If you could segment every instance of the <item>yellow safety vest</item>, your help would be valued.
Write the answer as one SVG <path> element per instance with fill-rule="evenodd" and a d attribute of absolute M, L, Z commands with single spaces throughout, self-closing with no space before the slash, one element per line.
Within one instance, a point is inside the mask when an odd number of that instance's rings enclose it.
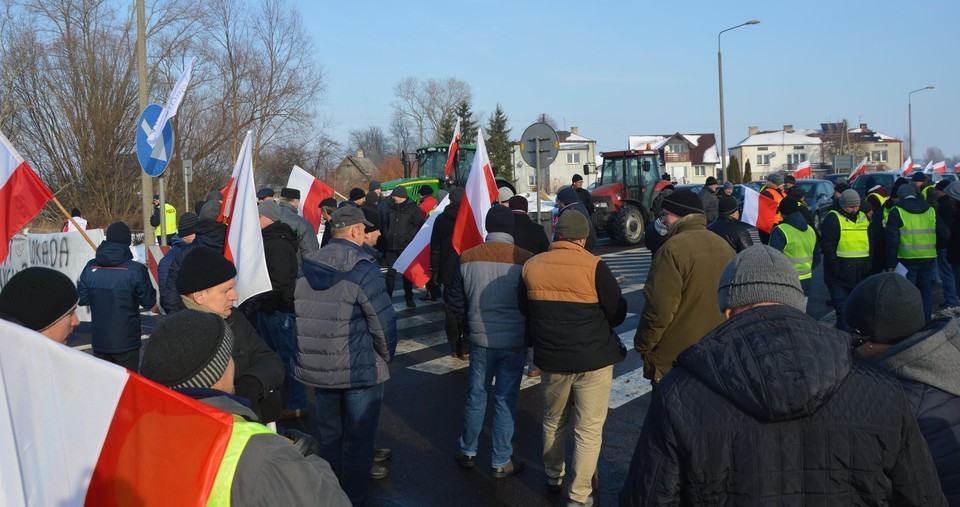
<path fill-rule="evenodd" d="M 888 199 L 889 198 L 878 193 L 874 192 L 869 194 L 868 197 L 873 196 L 878 200 L 880 206 L 884 205 Z"/>
<path fill-rule="evenodd" d="M 773 229 L 780 229 L 786 239 L 786 245 L 782 253 L 791 261 L 798 273 L 800 280 L 812 279 L 813 254 L 816 244 L 816 234 L 812 227 L 807 227 L 806 231 L 801 231 L 790 225 L 782 222 Z"/>
<path fill-rule="evenodd" d="M 166 222 L 166 231 L 167 235 L 173 234 L 177 232 L 177 213 L 175 208 L 170 203 L 165 203 L 164 214 L 163 218 Z M 161 227 L 158 225 L 155 229 L 155 236 L 161 236 Z"/>
<path fill-rule="evenodd" d="M 230 498 L 233 480 L 240 457 L 250 438 L 257 434 L 274 433 L 273 431 L 259 423 L 249 422 L 234 414 L 234 423 L 231 436 L 206 505 L 211 507 L 218 506 L 231 506 Z"/>
<path fill-rule="evenodd" d="M 869 257 L 870 252 L 868 231 L 869 223 L 865 213 L 859 211 L 856 222 L 850 220 L 834 209 L 829 213 L 836 215 L 840 226 L 840 238 L 837 247 L 837 257 L 842 258 L 864 258 Z"/>
<path fill-rule="evenodd" d="M 936 243 L 936 210 L 931 206 L 927 211 L 921 214 L 910 213 L 901 208 L 899 214 L 903 224 L 900 230 L 900 241 L 898 249 L 898 258 L 903 259 L 933 259 L 937 258 Z"/>
<path fill-rule="evenodd" d="M 928 185 L 921 190 L 921 193 L 924 199 L 927 200 L 929 191 L 933 186 L 932 185 Z"/>

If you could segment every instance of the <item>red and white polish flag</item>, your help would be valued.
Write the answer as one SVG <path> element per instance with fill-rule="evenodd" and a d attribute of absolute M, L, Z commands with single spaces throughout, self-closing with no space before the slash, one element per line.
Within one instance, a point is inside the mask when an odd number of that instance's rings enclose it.
<path fill-rule="evenodd" d="M 0 506 L 62 505 L 118 506 L 123 505 L 206 505 L 233 429 L 233 416 L 175 392 L 123 368 L 55 342 L 31 330 L 0 320 L 0 400 L 0 476 Z"/>
<path fill-rule="evenodd" d="M 945 161 L 940 161 L 933 165 L 933 171 L 938 173 L 943 174 L 946 172 L 946 166 Z"/>
<path fill-rule="evenodd" d="M 763 195 L 748 187 L 744 187 L 744 201 L 741 221 L 750 224 L 767 233 L 770 233 L 777 222 L 778 210 L 778 206 L 777 202 L 770 198 Z"/>
<path fill-rule="evenodd" d="M 319 208 L 320 201 L 334 196 L 334 189 L 321 180 L 311 175 L 301 168 L 295 165 L 288 179 L 287 187 L 299 190 L 301 197 L 298 212 L 312 224 L 316 233 L 321 224 L 321 211 Z"/>
<path fill-rule="evenodd" d="M 923 173 L 926 174 L 933 174 L 934 170 L 934 165 L 932 161 L 928 161 L 928 163 L 924 168 Z"/>
<path fill-rule="evenodd" d="M 453 247 L 459 254 L 482 243 L 486 237 L 485 217 L 493 202 L 497 201 L 499 195 L 498 191 L 483 138 L 483 131 L 478 129 L 477 149 L 465 187 L 465 193 L 458 214 L 453 234 Z"/>
<path fill-rule="evenodd" d="M 424 287 L 431 278 L 431 267 L 430 263 L 432 227 L 437 218 L 443 211 L 449 203 L 449 196 L 445 196 L 432 213 L 428 215 L 427 219 L 415 236 L 398 258 L 393 267 L 400 272 L 415 285 L 420 288 Z"/>
<path fill-rule="evenodd" d="M 457 153 L 459 149 L 459 144 L 461 133 L 461 119 L 458 117 L 455 127 L 453 137 L 448 148 L 448 157 L 445 166 L 444 175 L 446 179 L 450 179 L 452 175 L 452 169 L 456 159 Z"/>
<path fill-rule="evenodd" d="M 10 242 L 14 235 L 36 217 L 49 200 L 53 198 L 53 194 L 11 144 L 4 134 L 0 131 L 0 264 L 6 259 Z"/>
<path fill-rule="evenodd" d="M 858 177 L 866 173 L 867 158 L 865 157 L 860 163 L 855 170 L 851 172 L 847 179 L 848 184 L 852 184 Z"/>
<path fill-rule="evenodd" d="M 221 208 L 221 213 L 228 225 L 224 256 L 236 265 L 237 272 L 235 287 L 238 296 L 237 306 L 241 304 L 250 297 L 272 290 L 272 286 L 267 269 L 257 206 L 257 200 L 253 174 L 252 155 L 252 134 L 248 132 L 240 150 Z"/>
<path fill-rule="evenodd" d="M 808 178 L 812 177 L 812 171 L 811 166 L 809 161 L 802 161 L 797 167 L 793 174 L 796 179 Z"/>
<path fill-rule="evenodd" d="M 901 170 L 904 176 L 906 176 L 913 172 L 913 165 L 912 158 L 908 157 L 901 166 Z"/>

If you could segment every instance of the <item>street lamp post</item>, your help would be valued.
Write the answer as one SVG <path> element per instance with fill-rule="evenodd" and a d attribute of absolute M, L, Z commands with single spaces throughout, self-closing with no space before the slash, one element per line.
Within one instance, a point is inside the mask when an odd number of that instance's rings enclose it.
<path fill-rule="evenodd" d="M 720 157 L 721 171 L 723 176 L 722 180 L 727 180 L 728 178 L 725 168 L 725 157 L 726 153 L 725 134 L 724 102 L 723 95 L 722 62 L 722 57 L 720 45 L 720 36 L 725 32 L 748 25 L 753 25 L 761 23 L 759 19 L 753 19 L 744 23 L 723 30 L 718 33 L 718 65 L 719 87 L 720 121 L 721 147 Z"/>
<path fill-rule="evenodd" d="M 912 104 L 911 95 L 914 93 L 926 90 L 930 90 L 934 89 L 934 86 L 927 86 L 922 88 L 914 90 L 908 93 L 908 133 L 909 141 L 908 156 L 912 161 L 912 149 L 913 145 L 912 126 Z"/>

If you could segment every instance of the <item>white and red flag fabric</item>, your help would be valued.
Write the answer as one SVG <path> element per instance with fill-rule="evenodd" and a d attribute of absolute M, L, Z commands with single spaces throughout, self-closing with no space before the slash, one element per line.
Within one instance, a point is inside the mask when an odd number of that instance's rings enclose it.
<path fill-rule="evenodd" d="M 770 233 L 775 224 L 778 223 L 778 203 L 772 199 L 755 191 L 748 187 L 744 186 L 744 197 L 743 210 L 741 219 L 744 223 L 748 223 L 767 233 Z"/>
<path fill-rule="evenodd" d="M 860 163 L 850 174 L 847 179 L 847 183 L 851 184 L 860 176 L 866 173 L 867 158 L 865 157 Z"/>
<path fill-rule="evenodd" d="M 931 161 L 928 161 L 927 165 L 924 167 L 923 172 L 925 174 L 933 174 L 934 170 L 934 164 L 931 159 Z"/>
<path fill-rule="evenodd" d="M 901 166 L 901 170 L 904 176 L 906 176 L 913 172 L 913 165 L 912 158 L 908 157 Z"/>
<path fill-rule="evenodd" d="M 946 165 L 945 161 L 940 161 L 933 165 L 933 171 L 940 174 L 944 174 L 946 171 Z"/>
<path fill-rule="evenodd" d="M 812 171 L 811 167 L 810 162 L 805 160 L 799 164 L 794 172 L 793 176 L 797 179 L 808 178 L 812 178 Z"/>
<path fill-rule="evenodd" d="M 311 175 L 303 169 L 295 165 L 288 179 L 287 187 L 299 190 L 301 197 L 298 212 L 312 224 L 316 233 L 321 224 L 321 211 L 319 208 L 320 201 L 334 196 L 334 189 L 321 180 Z"/>
<path fill-rule="evenodd" d="M 193 66 L 196 57 L 190 59 L 182 74 L 176 82 L 152 130 L 147 137 L 147 143 L 153 148 L 156 144 L 157 140 L 161 137 L 163 129 L 171 118 L 175 116 L 186 92 L 191 78 Z"/>
<path fill-rule="evenodd" d="M 252 135 L 248 132 L 240 150 L 230 181 L 224 194 L 221 210 L 221 214 L 228 225 L 224 256 L 235 264 L 237 271 L 235 289 L 238 295 L 237 306 L 249 298 L 272 289 L 267 269 L 257 206 L 257 200 L 253 174 Z"/>
<path fill-rule="evenodd" d="M 479 129 L 477 140 L 477 149 L 465 187 L 465 193 L 458 212 L 452 239 L 454 248 L 459 254 L 482 243 L 486 237 L 485 220 L 487 212 L 498 198 L 498 191 L 483 138 L 482 129 Z"/>
<path fill-rule="evenodd" d="M 413 239 L 403 251 L 394 264 L 393 268 L 401 273 L 415 285 L 420 288 L 424 287 L 431 278 L 431 268 L 430 261 L 431 247 L 430 242 L 434 223 L 449 203 L 449 196 L 445 196 L 432 213 L 428 215 L 427 219 Z"/>
<path fill-rule="evenodd" d="M 178 505 L 203 506 L 207 502 L 232 433 L 233 416 L 182 395 L 120 367 L 58 343 L 28 329 L 0 320 L 0 401 L 0 506 L 60 505 Z"/>
<path fill-rule="evenodd" d="M 53 194 L 11 144 L 4 134 L 0 131 L 0 264 L 6 259 L 10 242 L 14 235 L 36 217 L 48 201 L 53 198 Z"/>
<path fill-rule="evenodd" d="M 452 175 L 452 169 L 456 159 L 459 148 L 459 144 L 461 133 L 461 119 L 458 117 L 454 130 L 453 137 L 448 148 L 448 154 L 446 164 L 445 163 L 444 175 L 446 179 L 450 179 Z"/>

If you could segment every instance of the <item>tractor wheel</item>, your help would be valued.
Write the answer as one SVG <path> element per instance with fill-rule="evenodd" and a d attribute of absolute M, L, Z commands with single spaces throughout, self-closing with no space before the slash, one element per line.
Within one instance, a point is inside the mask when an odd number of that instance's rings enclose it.
<path fill-rule="evenodd" d="M 613 216 L 610 222 L 610 229 L 611 235 L 618 243 L 628 245 L 637 245 L 643 238 L 644 227 L 643 216 L 640 210 L 635 206 L 629 205 L 624 207 Z"/>
<path fill-rule="evenodd" d="M 651 220 L 654 220 L 658 218 L 662 209 L 662 203 L 665 198 L 671 194 L 674 190 L 671 188 L 666 188 L 657 193 L 657 195 L 653 199 L 651 203 Z"/>
<path fill-rule="evenodd" d="M 591 222 L 597 232 L 606 231 L 608 222 L 609 215 L 598 211 L 595 211 L 590 217 Z"/>

